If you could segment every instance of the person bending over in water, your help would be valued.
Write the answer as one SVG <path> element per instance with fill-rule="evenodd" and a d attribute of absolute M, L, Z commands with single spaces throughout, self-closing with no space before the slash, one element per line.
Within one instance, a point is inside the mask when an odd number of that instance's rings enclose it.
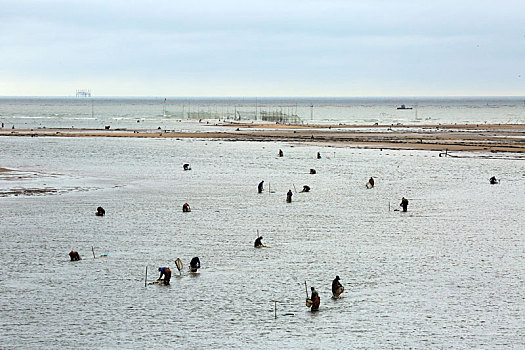
<path fill-rule="evenodd" d="M 201 266 L 200 261 L 198 257 L 194 257 L 190 262 L 190 269 L 192 272 L 196 272 L 198 268 L 202 267 Z"/>
<path fill-rule="evenodd" d="M 254 245 L 255 248 L 259 248 L 263 246 L 262 240 L 263 238 L 264 237 L 260 236 L 255 240 Z"/>
<path fill-rule="evenodd" d="M 366 186 L 368 189 L 369 187 L 369 189 L 374 187 L 374 181 L 373 177 L 371 177 L 368 182 Z"/>
<path fill-rule="evenodd" d="M 171 277 L 171 270 L 167 267 L 159 267 L 160 275 L 158 280 L 161 280 L 164 275 L 164 283 L 165 285 L 169 285 L 170 283 L 169 284 Z"/>
<path fill-rule="evenodd" d="M 73 250 L 69 252 L 69 254 L 71 261 L 77 261 L 81 260 L 81 258 L 78 252 L 77 252 Z"/>
<path fill-rule="evenodd" d="M 99 206 L 97 209 L 96 215 L 99 216 L 104 216 L 105 214 L 105 210 L 101 207 Z"/>
<path fill-rule="evenodd" d="M 279 150 L 279 154 L 278 152 L 279 157 L 283 157 L 283 152 L 280 148 Z"/>
<path fill-rule="evenodd" d="M 408 199 L 407 199 L 404 197 L 403 197 L 401 202 L 400 205 L 403 209 L 403 212 L 407 212 L 408 203 Z"/>
<path fill-rule="evenodd" d="M 300 192 L 308 192 L 310 191 L 310 187 L 308 185 L 304 185 L 302 191 Z"/>
<path fill-rule="evenodd" d="M 258 193 L 262 193 L 263 191 L 263 187 L 264 181 L 261 181 L 258 185 Z"/>
<path fill-rule="evenodd" d="M 185 203 L 182 208 L 183 212 L 191 212 L 191 209 L 188 203 Z"/>
<path fill-rule="evenodd" d="M 317 291 L 316 291 L 314 287 L 311 287 L 311 301 L 312 299 L 311 311 L 318 311 L 320 303 L 320 298 Z"/>
<path fill-rule="evenodd" d="M 321 156 L 320 152 L 317 152 L 317 159 L 321 159 Z"/>
<path fill-rule="evenodd" d="M 340 280 L 339 276 L 336 276 L 332 283 L 332 290 L 333 296 L 334 298 L 338 298 L 340 294 L 344 291 L 344 288 L 339 281 Z"/>
<path fill-rule="evenodd" d="M 494 175 L 493 177 L 491 177 L 489 181 L 490 181 L 490 184 L 497 184 L 498 182 L 498 181 Z"/>
<path fill-rule="evenodd" d="M 183 170 L 186 171 L 191 170 L 190 165 L 191 164 L 187 164 L 187 163 L 183 165 Z"/>

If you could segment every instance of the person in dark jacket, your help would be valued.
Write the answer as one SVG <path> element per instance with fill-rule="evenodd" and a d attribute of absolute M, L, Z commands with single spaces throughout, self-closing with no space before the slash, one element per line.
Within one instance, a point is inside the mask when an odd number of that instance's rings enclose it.
<path fill-rule="evenodd" d="M 344 291 L 344 288 L 339 281 L 340 280 L 339 276 L 336 276 L 332 283 L 332 290 L 333 296 L 334 298 L 338 298 L 340 294 Z"/>
<path fill-rule="evenodd" d="M 101 207 L 100 206 L 98 207 L 97 208 L 96 216 L 104 216 L 105 214 L 105 210 Z"/>
<path fill-rule="evenodd" d="M 264 181 L 261 181 L 258 185 L 258 193 L 262 193 L 264 188 L 263 187 Z"/>
<path fill-rule="evenodd" d="M 81 258 L 78 252 L 77 252 L 73 250 L 69 252 L 69 254 L 71 261 L 77 261 L 81 260 Z"/>
<path fill-rule="evenodd" d="M 291 203 L 292 201 L 293 192 L 290 190 L 292 189 L 290 189 L 287 194 L 286 202 Z"/>
<path fill-rule="evenodd" d="M 201 267 L 200 260 L 198 257 L 194 257 L 190 262 L 190 270 L 193 272 L 195 272 Z"/>
<path fill-rule="evenodd" d="M 400 205 L 403 209 L 403 212 L 407 212 L 408 203 L 408 199 L 407 199 L 404 197 L 403 197 L 401 202 Z"/>

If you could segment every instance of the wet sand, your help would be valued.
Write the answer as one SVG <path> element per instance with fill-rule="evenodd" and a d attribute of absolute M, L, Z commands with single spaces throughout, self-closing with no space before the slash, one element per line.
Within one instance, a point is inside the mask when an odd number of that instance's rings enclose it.
<path fill-rule="evenodd" d="M 297 125 L 242 123 L 226 123 L 217 125 L 224 128 L 224 132 L 213 131 L 183 132 L 164 130 L 145 130 L 117 129 L 113 130 L 64 128 L 58 129 L 18 129 L 0 130 L 0 136 L 20 136 L 33 137 L 44 136 L 67 137 L 124 137 L 147 138 L 197 138 L 218 139 L 232 141 L 255 141 L 317 143 L 339 147 L 371 148 L 380 149 L 405 149 L 416 150 L 506 152 L 525 153 L 525 124 L 462 124 L 440 125 Z"/>

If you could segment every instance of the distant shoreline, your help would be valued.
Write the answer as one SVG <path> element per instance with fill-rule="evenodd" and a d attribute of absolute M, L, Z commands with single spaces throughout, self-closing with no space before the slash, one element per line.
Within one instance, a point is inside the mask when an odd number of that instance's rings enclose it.
<path fill-rule="evenodd" d="M 0 136 L 37 137 L 123 137 L 146 138 L 195 138 L 240 141 L 294 142 L 298 143 L 319 144 L 327 146 L 379 149 L 392 149 L 450 151 L 499 152 L 525 153 L 525 124 L 458 124 L 438 125 L 432 124 L 414 125 L 304 125 L 229 123 L 216 126 L 225 128 L 224 132 L 207 132 L 203 131 L 183 132 L 164 130 L 119 129 L 114 130 L 94 129 L 60 128 L 14 129 L 0 129 Z"/>

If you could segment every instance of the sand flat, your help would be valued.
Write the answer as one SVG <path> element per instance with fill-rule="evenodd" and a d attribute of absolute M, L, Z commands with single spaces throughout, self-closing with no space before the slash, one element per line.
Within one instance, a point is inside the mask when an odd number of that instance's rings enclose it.
<path fill-rule="evenodd" d="M 525 124 L 482 124 L 420 125 L 298 125 L 233 123 L 221 125 L 225 132 L 206 132 L 202 131 L 188 132 L 153 130 L 113 130 L 91 129 L 17 129 L 6 131 L 0 131 L 0 136 L 22 136 L 87 137 L 124 137 L 147 138 L 195 138 L 222 139 L 234 141 L 265 141 L 321 143 L 341 147 L 377 148 L 394 149 L 468 151 L 510 152 L 525 153 Z"/>

